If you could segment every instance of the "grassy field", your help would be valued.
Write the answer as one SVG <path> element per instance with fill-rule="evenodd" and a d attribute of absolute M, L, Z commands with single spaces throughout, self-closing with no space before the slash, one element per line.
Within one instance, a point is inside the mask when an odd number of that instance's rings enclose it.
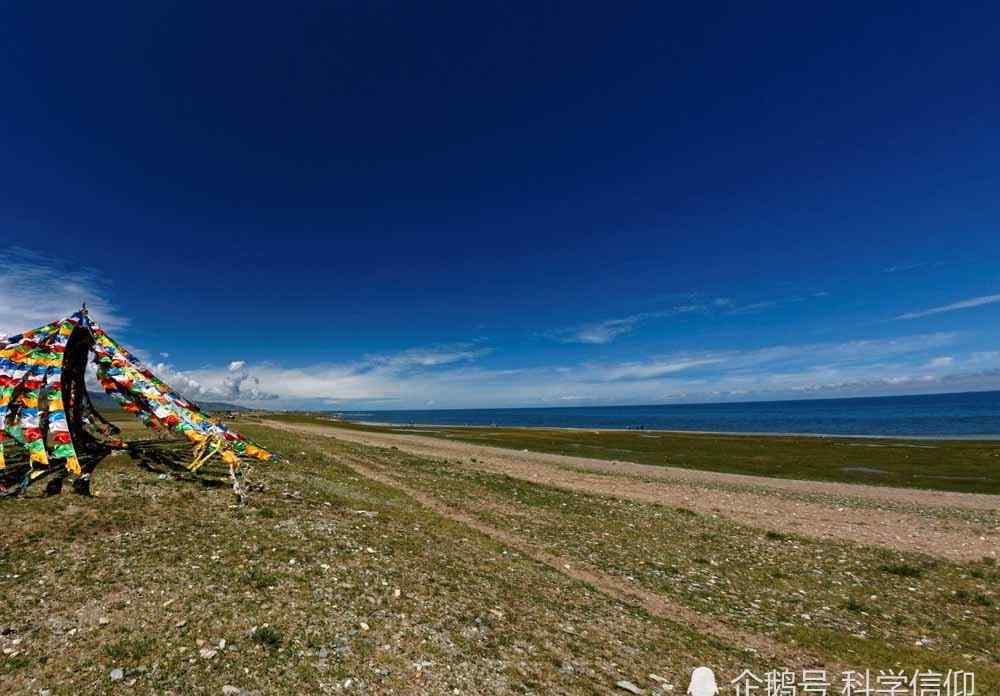
<path fill-rule="evenodd" d="M 679 674 L 702 659 L 731 668 L 756 662 L 740 650 L 623 604 L 508 549 L 487 537 L 440 518 L 393 489 L 364 479 L 299 438 L 261 430 L 253 435 L 292 458 L 282 469 L 260 467 L 257 479 L 267 487 L 245 509 L 234 509 L 227 489 L 169 480 L 135 469 L 125 457 L 112 458 L 98 470 L 96 498 L 61 497 L 0 501 L 5 528 L 0 556 L 0 591 L 5 605 L 0 624 L 0 693 L 116 693 L 219 693 L 227 685 L 263 694 L 344 692 L 453 693 L 529 692 L 544 689 L 564 693 L 604 693 L 620 679 L 642 679 L 649 673 Z"/>
<path fill-rule="evenodd" d="M 648 431 L 582 430 L 530 428 L 484 428 L 433 426 L 423 427 L 370 426 L 340 421 L 337 427 L 384 432 L 417 434 L 505 448 L 683 468 L 794 479 L 829 481 L 981 493 L 1000 493 L 1000 441 L 916 440 L 691 434 Z M 290 414 L 273 417 L 290 422 L 323 423 L 320 417 Z"/>
<path fill-rule="evenodd" d="M 968 565 L 852 544 L 823 542 L 786 534 L 768 533 L 683 509 L 637 503 L 555 489 L 496 474 L 487 474 L 383 450 L 370 453 L 369 463 L 400 482 L 419 489 L 498 528 L 514 530 L 547 551 L 593 565 L 697 611 L 756 634 L 768 634 L 784 643 L 806 646 L 830 660 L 848 664 L 856 654 L 869 656 L 869 662 L 882 664 L 911 661 L 940 665 L 959 663 L 965 653 L 1000 661 L 1000 617 L 994 605 L 993 583 L 1000 578 L 992 560 Z"/>
<path fill-rule="evenodd" d="M 118 456 L 101 465 L 94 486 L 100 496 L 0 501 L 4 530 L 0 547 L 0 694 L 125 693 L 220 694 L 226 685 L 252 693 L 628 693 L 615 685 L 626 680 L 647 694 L 683 693 L 692 667 L 709 664 L 726 683 L 744 668 L 762 674 L 772 668 L 975 670 L 979 694 L 1000 693 L 1000 572 L 987 560 L 966 563 L 769 532 L 681 509 L 570 492 L 385 449 L 280 432 L 241 421 L 238 427 L 289 457 L 288 464 L 257 467 L 255 480 L 265 485 L 245 508 L 233 508 L 229 489 L 158 478 Z M 630 592 L 662 602 L 659 612 L 629 598 Z"/>

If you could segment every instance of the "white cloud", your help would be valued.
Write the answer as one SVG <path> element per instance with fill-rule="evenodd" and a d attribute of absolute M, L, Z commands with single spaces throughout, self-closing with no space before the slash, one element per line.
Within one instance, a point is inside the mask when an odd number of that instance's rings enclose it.
<path fill-rule="evenodd" d="M 161 362 L 151 366 L 151 370 L 161 379 L 187 398 L 197 401 L 202 400 L 251 401 L 267 401 L 279 398 L 279 394 L 265 391 L 260 388 L 260 379 L 245 368 L 246 361 L 234 361 L 224 370 L 182 371 L 169 364 Z"/>
<path fill-rule="evenodd" d="M 979 352 L 975 352 L 970 355 L 968 361 L 971 364 L 988 364 L 1000 360 L 1000 351 L 983 351 Z"/>
<path fill-rule="evenodd" d="M 684 358 L 680 357 L 675 359 L 655 360 L 644 362 L 628 363 L 612 366 L 606 366 L 602 368 L 603 379 L 610 381 L 650 379 L 699 367 L 724 362 L 725 358 L 719 357 Z"/>
<path fill-rule="evenodd" d="M 1000 351 L 958 352 L 958 333 L 931 333 L 896 338 L 651 355 L 617 362 L 596 362 L 507 369 L 484 369 L 479 361 L 492 353 L 481 341 L 418 347 L 390 354 L 369 355 L 348 363 L 286 366 L 240 360 L 184 371 L 168 363 L 170 354 L 133 351 L 149 363 L 156 354 L 162 359 L 151 368 L 162 378 L 191 399 L 232 401 L 282 407 L 458 407 L 604 403 L 639 403 L 868 394 L 1000 387 Z M 108 287 L 98 272 L 65 264 L 27 251 L 18 250 L 0 255 L 5 270 L 0 276 L 0 333 L 15 333 L 69 315 L 85 300 L 98 320 L 111 331 L 128 324 L 109 299 Z M 552 334 L 557 340 L 597 344 L 608 343 L 646 321 L 693 312 L 720 313 L 739 309 L 729 298 L 688 298 L 667 309 L 581 325 Z M 908 318 L 1000 302 L 1000 295 L 990 295 L 902 316 Z"/>
<path fill-rule="evenodd" d="M 305 367 L 280 367 L 267 363 L 251 365 L 245 360 L 236 360 L 223 367 L 208 367 L 183 371 L 163 362 L 151 367 L 162 379 L 188 398 L 195 400 L 219 400 L 249 402 L 263 401 L 330 402 L 349 402 L 361 400 L 374 403 L 391 402 L 413 396 L 414 405 L 421 397 L 426 402 L 435 402 L 433 388 L 418 390 L 423 398 L 410 391 L 410 384 L 447 382 L 457 370 L 457 363 L 469 362 L 489 354 L 491 348 L 474 343 L 457 343 L 414 348 L 391 354 L 370 355 L 359 361 L 340 365 L 317 365 Z"/>
<path fill-rule="evenodd" d="M 908 272 L 920 269 L 933 269 L 940 268 L 946 264 L 940 260 L 935 262 L 919 262 L 900 264 L 890 266 L 883 269 L 884 273 L 893 273 Z"/>
<path fill-rule="evenodd" d="M 619 337 L 633 332 L 639 325 L 650 320 L 695 313 L 710 314 L 739 315 L 756 313 L 787 303 L 806 301 L 811 298 L 816 299 L 828 297 L 830 293 L 823 291 L 812 293 L 809 297 L 795 296 L 765 300 L 738 306 L 732 299 L 727 297 L 705 298 L 695 295 L 688 296 L 687 301 L 662 310 L 638 313 L 626 316 L 584 323 L 551 331 L 545 334 L 550 338 L 567 343 L 577 343 L 601 345 L 610 343 Z"/>
<path fill-rule="evenodd" d="M 755 302 L 732 309 L 729 313 L 735 315 L 756 313 L 777 306 L 778 301 L 774 300 L 768 300 L 766 301 Z"/>
<path fill-rule="evenodd" d="M 915 270 L 929 265 L 925 262 L 917 262 L 919 263 L 914 263 L 890 266 L 885 268 L 883 272 L 890 273 L 894 273 Z"/>
<path fill-rule="evenodd" d="M 562 340 L 566 342 L 574 342 L 590 344 L 605 344 L 611 342 L 617 337 L 631 332 L 639 322 L 645 319 L 648 315 L 638 314 L 632 316 L 608 320 L 600 322 L 582 325 L 564 334 Z"/>
<path fill-rule="evenodd" d="M 953 357 L 949 356 L 940 356 L 932 359 L 926 363 L 925 367 L 928 369 L 937 369 L 949 367 L 953 365 L 955 361 Z"/>
<path fill-rule="evenodd" d="M 395 354 L 366 356 L 366 360 L 374 365 L 395 369 L 431 367 L 466 361 L 474 360 L 487 355 L 491 352 L 490 348 L 471 343 L 456 343 L 409 349 Z"/>
<path fill-rule="evenodd" d="M 510 369 L 489 369 L 476 362 L 487 348 L 470 344 L 412 349 L 341 364 L 286 366 L 247 363 L 238 374 L 251 377 L 232 389 L 229 365 L 163 374 L 164 379 L 192 398 L 241 401 L 267 407 L 327 409 L 489 407 L 602 403 L 634 404 L 882 394 L 1000 386 L 1000 351 L 961 355 L 955 350 L 962 336 L 954 333 L 929 333 L 895 338 L 660 355 L 625 362 L 591 362 Z M 928 367 L 930 360 L 941 357 L 953 358 L 952 364 Z"/>
<path fill-rule="evenodd" d="M 125 326 L 128 322 L 117 310 L 110 300 L 108 286 L 102 275 L 95 270 L 73 265 L 20 248 L 0 250 L 0 329 L 0 335 L 13 335 L 68 316 L 80 309 L 85 301 L 92 314 L 105 328 L 113 330 Z"/>
<path fill-rule="evenodd" d="M 640 324 L 649 320 L 686 314 L 717 311 L 730 308 L 733 300 L 723 297 L 703 299 L 692 295 L 689 301 L 662 310 L 638 313 L 626 316 L 579 324 L 571 327 L 553 330 L 545 334 L 550 338 L 566 343 L 579 343 L 599 345 L 610 343 L 620 336 L 630 333 Z"/>
<path fill-rule="evenodd" d="M 786 304 L 806 302 L 813 300 L 823 299 L 829 297 L 830 293 L 826 291 L 818 291 L 805 295 L 795 295 L 763 300 L 741 305 L 731 307 L 727 314 L 732 315 L 739 315 L 754 314 Z"/>
<path fill-rule="evenodd" d="M 906 313 L 895 318 L 902 320 L 906 320 L 920 318 L 937 314 L 976 307 L 1000 302 L 1000 294 L 995 294 L 967 299 L 951 304 L 914 312 Z"/>

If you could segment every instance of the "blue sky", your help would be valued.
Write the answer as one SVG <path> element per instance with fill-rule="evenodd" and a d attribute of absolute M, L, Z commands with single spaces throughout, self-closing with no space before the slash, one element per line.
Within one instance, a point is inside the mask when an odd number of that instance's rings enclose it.
<path fill-rule="evenodd" d="M 373 3 L 225 4 L 24 5 L 4 11 L 0 188 L 0 332 L 14 332 L 72 312 L 84 298 L 103 322 L 189 396 L 266 406 L 346 409 L 609 404 L 870 395 L 1000 388 L 1000 91 L 995 72 L 1000 7 L 847 3 L 819 9 L 797 3 L 694 7 L 648 2 L 613 8 L 605 3 L 437 3 L 432 6 Z"/>

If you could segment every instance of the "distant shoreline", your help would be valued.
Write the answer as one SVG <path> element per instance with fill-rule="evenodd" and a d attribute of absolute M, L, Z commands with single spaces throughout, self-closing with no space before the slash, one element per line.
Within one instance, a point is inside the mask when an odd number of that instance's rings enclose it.
<path fill-rule="evenodd" d="M 784 438 L 801 437 L 827 439 L 903 440 L 936 441 L 966 441 L 985 442 L 996 441 L 1000 444 L 1000 434 L 966 435 L 896 435 L 812 433 L 757 431 L 724 431 L 641 428 L 602 428 L 558 426 L 481 425 L 459 424 L 410 423 L 406 424 L 374 421 L 359 421 L 329 418 L 332 423 L 340 422 L 379 427 L 385 427 L 405 429 L 424 428 L 502 429 L 507 430 L 517 429 L 623 433 L 627 432 L 642 433 L 682 434 L 724 436 L 765 437 L 780 437 Z"/>
<path fill-rule="evenodd" d="M 330 411 L 326 414 L 350 421 L 391 425 L 423 424 L 420 426 L 548 428 L 587 432 L 640 430 L 651 433 L 686 433 L 722 436 L 755 436 L 833 438 L 1000 441 L 1000 391 L 933 395 L 716 404 L 473 409 L 454 409 L 359 411 Z"/>

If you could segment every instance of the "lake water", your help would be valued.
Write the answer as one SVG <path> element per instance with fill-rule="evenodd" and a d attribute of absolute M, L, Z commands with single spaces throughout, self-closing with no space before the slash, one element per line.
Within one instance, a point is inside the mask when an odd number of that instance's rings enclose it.
<path fill-rule="evenodd" d="M 633 428 L 728 432 L 807 433 L 852 435 L 1000 437 L 1000 391 L 969 393 L 888 397 L 679 405 L 480 409 L 415 410 L 338 412 L 347 420 L 403 424 L 603 428 Z"/>

